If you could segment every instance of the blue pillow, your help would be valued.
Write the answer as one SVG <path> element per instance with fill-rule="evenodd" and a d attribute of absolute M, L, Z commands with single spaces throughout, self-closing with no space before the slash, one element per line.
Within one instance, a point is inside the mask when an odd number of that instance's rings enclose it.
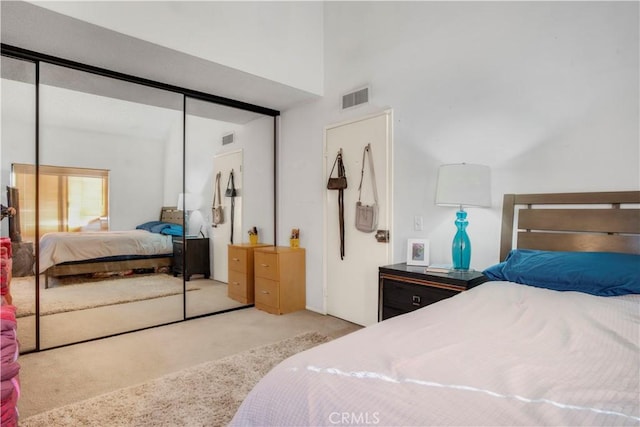
<path fill-rule="evenodd" d="M 144 223 L 137 226 L 136 229 L 140 229 L 152 232 L 152 228 L 160 224 L 163 224 L 163 222 L 159 221 L 151 221 Z"/>
<path fill-rule="evenodd" d="M 505 261 L 490 267 L 483 272 L 489 280 L 503 280 L 561 291 L 577 291 L 600 296 L 611 296 L 631 294 L 640 294 L 640 255 L 604 252 L 564 252 L 517 249 L 511 251 Z"/>
<path fill-rule="evenodd" d="M 169 224 L 164 228 L 162 229 L 161 234 L 167 235 L 178 236 L 182 236 L 183 234 L 183 229 L 182 225 L 176 224 Z"/>
<path fill-rule="evenodd" d="M 150 221 L 143 224 L 138 225 L 135 229 L 142 229 L 154 233 L 169 235 L 183 235 L 182 225 L 160 221 Z"/>
<path fill-rule="evenodd" d="M 162 233 L 166 228 L 170 226 L 170 223 L 160 222 L 159 223 L 152 226 L 149 231 L 150 231 L 153 233 Z"/>

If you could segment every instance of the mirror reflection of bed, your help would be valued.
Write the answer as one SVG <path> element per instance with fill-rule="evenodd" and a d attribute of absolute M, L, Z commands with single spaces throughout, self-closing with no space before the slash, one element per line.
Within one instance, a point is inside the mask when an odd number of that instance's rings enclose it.
<path fill-rule="evenodd" d="M 111 232 L 107 231 L 66 233 L 48 233 L 42 236 L 40 247 L 40 290 L 41 346 L 45 348 L 75 342 L 126 331 L 131 329 L 152 326 L 158 322 L 167 323 L 182 318 L 183 294 L 183 277 L 176 277 L 172 272 L 173 255 L 172 243 L 174 238 L 182 239 L 182 212 L 174 207 L 164 207 L 159 221 L 151 221 L 130 232 Z M 186 292 L 199 304 L 193 310 L 205 313 L 228 310 L 243 305 L 227 297 L 227 284 L 195 275 L 185 285 Z M 35 292 L 33 276 L 14 278 L 12 289 L 20 323 L 29 325 L 35 321 Z M 90 253 L 104 249 L 127 252 L 125 248 L 133 246 L 157 248 L 158 254 L 113 256 L 100 259 L 81 260 L 82 249 Z M 59 261 L 64 253 L 76 260 L 51 265 L 44 259 L 55 252 Z M 145 230 L 151 228 L 158 232 L 163 227 L 164 231 L 176 231 L 174 235 Z M 106 245 L 108 235 L 114 235 L 113 247 Z M 23 338 L 27 343 L 36 338 L 27 333 Z M 79 248 L 80 255 L 76 252 L 67 253 L 70 248 Z M 36 330 L 31 327 L 24 327 L 26 331 Z M 86 244 L 79 243 L 86 239 Z"/>
<path fill-rule="evenodd" d="M 273 200 L 262 200 L 272 195 L 273 164 L 265 154 L 273 151 L 273 117 L 227 107 L 188 99 L 186 121 L 183 112 L 185 97 L 179 94 L 40 62 L 40 135 L 37 153 L 39 168 L 39 222 L 36 228 L 36 150 L 34 144 L 34 72 L 28 62 L 2 56 L 3 109 L 2 179 L 20 190 L 22 241 L 33 258 L 40 241 L 39 271 L 40 321 L 38 335 L 35 320 L 36 290 L 35 262 L 29 262 L 24 275 L 12 279 L 12 292 L 17 308 L 22 351 L 39 348 L 43 349 L 173 322 L 245 306 L 227 297 L 227 284 L 195 273 L 187 282 L 180 274 L 173 275 L 173 240 L 183 236 L 172 235 L 154 239 L 113 245 L 152 246 L 152 253 L 116 252 L 128 259 L 94 259 L 113 255 L 98 253 L 95 248 L 107 245 L 105 236 L 118 233 L 129 234 L 142 224 L 154 221 L 185 224 L 185 234 L 198 238 L 210 238 L 214 156 L 233 149 L 243 153 L 246 189 L 237 203 L 237 225 L 246 222 L 258 225 L 266 237 L 273 236 Z M 99 240 L 86 248 L 86 254 L 68 264 L 45 259 L 51 233 L 66 233 L 70 236 L 97 235 Z M 201 203 L 195 208 L 178 205 L 179 195 L 196 194 Z M 239 136 L 235 144 L 223 146 L 221 137 L 231 131 Z M 268 206 L 252 216 L 239 206 Z M 210 256 L 211 272 L 227 265 L 215 265 Z M 171 211 L 173 218 L 161 217 Z M 238 232 L 237 239 L 247 238 Z"/>

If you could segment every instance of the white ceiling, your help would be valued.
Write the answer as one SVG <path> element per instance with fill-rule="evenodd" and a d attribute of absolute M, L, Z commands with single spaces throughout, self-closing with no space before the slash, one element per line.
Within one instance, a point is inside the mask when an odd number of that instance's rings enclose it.
<path fill-rule="evenodd" d="M 211 94 L 281 111 L 319 96 L 314 94 L 228 67 L 194 56 L 113 31 L 21 1 L 1 1 L 1 39 L 2 43 L 135 76 Z"/>

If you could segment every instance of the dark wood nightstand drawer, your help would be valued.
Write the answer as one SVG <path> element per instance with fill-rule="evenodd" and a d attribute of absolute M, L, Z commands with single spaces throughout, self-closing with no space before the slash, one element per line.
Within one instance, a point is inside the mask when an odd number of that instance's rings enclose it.
<path fill-rule="evenodd" d="M 451 290 L 399 282 L 392 280 L 386 280 L 384 284 L 383 295 L 383 311 L 389 311 L 389 315 L 393 312 L 386 309 L 392 308 L 400 311 L 398 314 L 412 311 L 457 294 L 460 292 Z M 383 314 L 384 318 L 392 317 Z"/>
<path fill-rule="evenodd" d="M 453 296 L 485 282 L 487 278 L 477 271 L 457 271 L 453 270 L 446 273 L 426 273 L 423 267 L 408 266 L 404 263 L 379 267 L 379 320 L 383 320 L 415 310 Z"/>

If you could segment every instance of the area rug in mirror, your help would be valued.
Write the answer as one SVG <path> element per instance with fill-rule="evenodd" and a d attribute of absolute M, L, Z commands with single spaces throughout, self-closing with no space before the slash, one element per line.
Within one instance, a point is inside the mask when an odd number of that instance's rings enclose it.
<path fill-rule="evenodd" d="M 85 309 L 157 298 L 183 293 L 183 281 L 181 277 L 176 277 L 166 274 L 152 274 L 88 282 L 55 287 L 40 290 L 40 305 L 41 315 L 47 315 Z M 13 303 L 17 308 L 17 317 L 23 317 L 35 314 L 35 293 L 33 277 L 21 277 L 12 279 L 11 290 L 13 298 Z M 200 289 L 195 283 L 187 282 L 187 292 Z"/>

